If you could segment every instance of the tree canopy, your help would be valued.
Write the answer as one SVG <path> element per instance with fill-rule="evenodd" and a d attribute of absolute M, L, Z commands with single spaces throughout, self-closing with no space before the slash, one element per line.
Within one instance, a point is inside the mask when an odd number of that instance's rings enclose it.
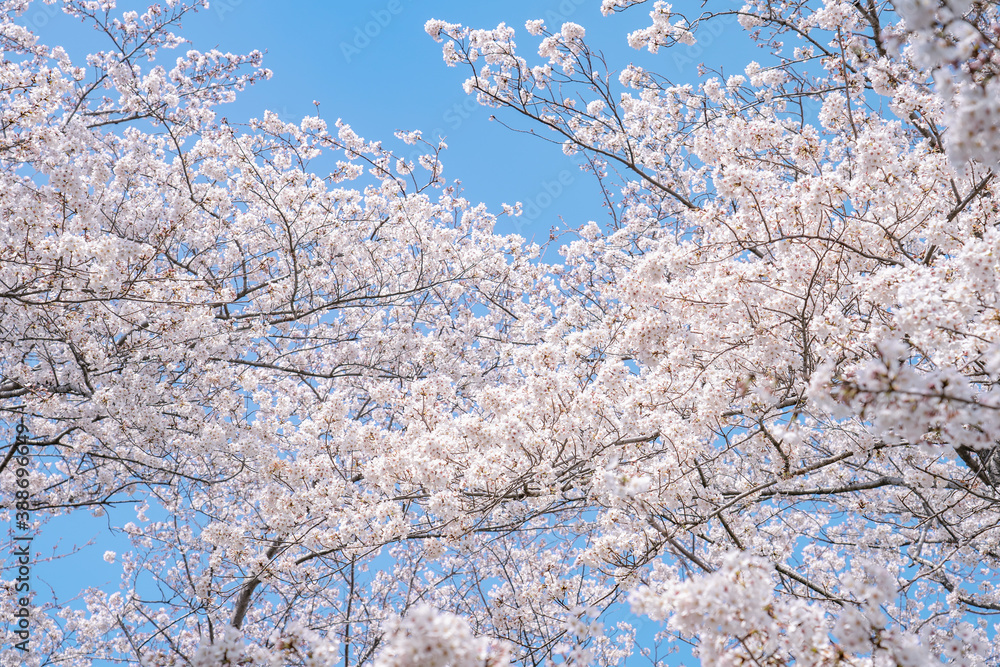
<path fill-rule="evenodd" d="M 30 651 L 15 650 L 17 626 L 7 628 L 1 664 L 452 666 L 675 664 L 669 652 L 688 645 L 704 665 L 993 665 L 1000 657 L 993 618 L 1000 609 L 1000 295 L 1000 217 L 994 173 L 1000 166 L 1000 8 L 993 2 L 954 0 L 749 0 L 741 5 L 602 0 L 603 13 L 649 9 L 649 26 L 627 35 L 629 45 L 656 53 L 694 42 L 715 23 L 730 20 L 763 48 L 760 59 L 683 84 L 632 64 L 606 62 L 577 23 L 477 29 L 433 19 L 426 26 L 448 65 L 466 69 L 465 90 L 504 122 L 550 139 L 581 158 L 607 204 L 560 242 L 561 263 L 543 262 L 541 247 L 493 231 L 498 216 L 519 214 L 467 201 L 441 170 L 443 143 L 403 131 L 391 147 L 314 116 L 292 124 L 269 112 L 244 127 L 228 123 L 216 108 L 264 76 L 262 55 L 187 50 L 174 26 L 205 3 L 171 0 L 140 13 L 116 9 L 114 1 L 59 0 L 63 10 L 101 31 L 108 47 L 78 64 L 61 47 L 43 45 L 20 20 L 29 1 L 0 0 L 0 410 L 12 436 L 19 422 L 31 433 L 24 467 L 13 445 L 0 470 L 5 514 L 29 509 L 38 531 L 49 516 L 137 503 L 119 591 L 87 590 L 85 609 L 57 606 L 32 592 Z M 12 568 L 5 571 L 0 604 L 9 619 L 23 606 Z M 660 623 L 656 637 L 636 632 L 642 618 Z"/>

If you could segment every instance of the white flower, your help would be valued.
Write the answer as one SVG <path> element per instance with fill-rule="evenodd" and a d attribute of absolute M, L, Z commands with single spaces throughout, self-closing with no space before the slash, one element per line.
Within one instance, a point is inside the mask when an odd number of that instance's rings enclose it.
<path fill-rule="evenodd" d="M 544 21 L 540 19 L 530 20 L 526 21 L 525 27 L 529 34 L 536 36 L 540 36 L 543 32 L 545 28 Z"/>

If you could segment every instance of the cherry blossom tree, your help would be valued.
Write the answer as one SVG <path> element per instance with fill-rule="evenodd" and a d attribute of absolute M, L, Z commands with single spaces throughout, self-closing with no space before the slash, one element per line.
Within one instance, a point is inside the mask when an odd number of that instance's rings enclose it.
<path fill-rule="evenodd" d="M 541 275 L 522 239 L 493 236 L 494 217 L 442 183 L 438 150 L 411 132 L 399 139 L 426 149 L 415 165 L 358 136 L 343 122 L 330 129 L 319 117 L 288 125 L 271 113 L 243 129 L 218 118 L 216 107 L 262 76 L 259 57 L 181 49 L 173 29 L 194 7 L 173 2 L 116 18 L 114 3 L 68 2 L 62 8 L 102 32 L 109 46 L 77 67 L 62 49 L 44 46 L 17 21 L 28 3 L 3 2 L 0 164 L 4 241 L 0 265 L 4 329 L 1 392 L 7 423 L 23 419 L 31 434 L 31 512 L 37 519 L 85 507 L 97 512 L 132 504 L 135 521 L 118 526 L 135 542 L 133 552 L 107 556 L 122 566 L 124 592 L 88 591 L 84 611 L 38 604 L 27 662 L 117 660 L 148 664 L 217 664 L 225 654 L 325 664 L 330 656 L 369 663 L 390 620 L 427 597 L 411 583 L 368 569 L 382 547 L 444 532 L 450 521 L 424 513 L 422 495 L 406 491 L 403 467 L 416 466 L 415 475 L 449 475 L 397 457 L 395 440 L 416 434 L 410 420 L 433 422 L 465 407 L 473 392 L 513 372 L 507 353 L 525 294 Z M 13 510 L 17 480 L 7 470 L 2 479 L 5 507 Z M 24 657 L 6 635 L 2 664 L 20 664 Z M 5 614 L 18 598 L 11 580 L 4 596 Z M 324 159 L 331 173 L 320 177 L 308 166 Z M 450 387 L 455 405 L 436 398 L 444 386 Z"/>
<path fill-rule="evenodd" d="M 997 354 L 995 140 L 998 7 L 993 3 L 964 2 L 749 2 L 738 8 L 652 3 L 650 26 L 628 35 L 629 44 L 655 53 L 693 43 L 706 25 L 735 23 L 764 48 L 764 63 L 745 63 L 735 73 L 705 72 L 697 85 L 676 82 L 631 64 L 612 77 L 601 55 L 587 45 L 583 26 L 529 21 L 524 29 L 538 41 L 536 63 L 516 49 L 514 29 L 475 30 L 437 20 L 426 25 L 450 65 L 468 67 L 465 89 L 506 119 L 561 143 L 565 152 L 585 155 L 606 196 L 608 225 L 587 224 L 563 250 L 566 264 L 554 267 L 556 322 L 522 364 L 533 369 L 514 411 L 536 444 L 542 496 L 588 495 L 594 508 L 574 534 L 575 559 L 627 592 L 633 612 L 664 621 L 664 633 L 693 643 L 704 664 L 989 664 L 996 659 L 998 496 Z M 608 628 L 588 634 L 598 662 L 614 663 Z M 606 0 L 601 7 L 608 14 L 648 2 Z"/>
<path fill-rule="evenodd" d="M 316 116 L 291 125 L 270 113 L 242 128 L 219 117 L 217 107 L 268 73 L 259 56 L 189 50 L 173 31 L 199 3 L 120 13 L 110 1 L 63 0 L 64 10 L 101 31 L 109 46 L 80 65 L 18 23 L 29 2 L 0 0 L 0 230 L 0 306 L 3 310 L 0 406 L 10 427 L 22 420 L 31 433 L 30 506 L 35 520 L 79 510 L 135 515 L 121 526 L 133 548 L 107 557 L 123 569 L 121 591 L 85 590 L 83 609 L 33 599 L 32 653 L 4 652 L 0 664 L 331 665 L 671 664 L 670 650 L 688 643 L 705 665 L 987 665 L 1000 658 L 991 617 L 1000 609 L 1000 474 L 997 381 L 1000 370 L 995 135 L 998 8 L 987 2 L 749 1 L 741 7 L 653 2 L 649 25 L 628 35 L 629 45 L 656 53 L 698 42 L 699 31 L 718 22 L 765 47 L 760 62 L 739 63 L 739 73 L 705 72 L 696 83 L 677 83 L 639 66 L 607 64 L 578 24 L 524 26 L 537 47 L 524 57 L 507 25 L 483 31 L 433 19 L 426 30 L 443 44 L 446 64 L 467 68 L 466 90 L 500 117 L 582 156 L 607 204 L 599 222 L 580 222 L 552 265 L 521 238 L 494 235 L 495 213 L 465 200 L 442 176 L 440 149 L 413 131 L 396 137 L 426 153 L 415 162 Z M 18 487 L 6 457 L 0 479 L 8 514 Z M 9 618 L 18 598 L 7 574 L 0 603 Z M 646 0 L 603 0 L 606 15 Z M 643 618 L 661 630 L 654 638 L 638 631 Z"/>

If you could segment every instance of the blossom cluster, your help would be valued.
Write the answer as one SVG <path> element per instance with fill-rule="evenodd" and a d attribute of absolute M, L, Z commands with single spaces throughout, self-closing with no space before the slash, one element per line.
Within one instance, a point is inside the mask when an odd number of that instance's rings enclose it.
<path fill-rule="evenodd" d="M 131 544 L 105 556 L 121 573 L 121 591 L 86 590 L 81 607 L 32 600 L 39 654 L 51 662 L 153 665 L 382 665 L 620 664 L 688 642 L 706 665 L 994 664 L 1000 655 L 991 618 L 1000 606 L 1000 455 L 1000 263 L 1000 216 L 991 133 L 998 92 L 992 75 L 995 10 L 991 2 L 870 3 L 748 0 L 738 11 L 707 5 L 689 19 L 664 2 L 652 2 L 651 24 L 625 40 L 652 51 L 682 47 L 716 24 L 766 48 L 758 60 L 680 84 L 634 64 L 612 76 L 582 23 L 527 21 L 528 51 L 510 25 L 481 30 L 433 19 L 424 27 L 479 102 L 551 134 L 567 154 L 581 154 L 608 206 L 560 237 L 559 263 L 542 262 L 540 247 L 494 231 L 498 216 L 443 178 L 442 145 L 415 131 L 397 133 L 399 147 L 365 139 L 344 119 L 288 121 L 269 111 L 242 127 L 219 118 L 217 106 L 267 75 L 261 56 L 186 49 L 166 68 L 153 57 L 180 44 L 173 30 L 200 3 L 118 12 L 111 2 L 64 0 L 63 7 L 113 42 L 77 65 L 62 48 L 44 46 L 20 20 L 25 2 L 0 0 L 0 236 L 0 408 L 25 420 L 37 455 L 28 471 L 37 518 L 86 509 L 113 519 Z M 604 13 L 625 11 L 645 0 L 603 0 Z M 0 609 L 15 608 L 14 581 L 2 582 Z M 13 498 L 16 478 L 0 469 L 0 497 Z M 644 621 L 662 625 L 654 639 L 638 631 Z"/>

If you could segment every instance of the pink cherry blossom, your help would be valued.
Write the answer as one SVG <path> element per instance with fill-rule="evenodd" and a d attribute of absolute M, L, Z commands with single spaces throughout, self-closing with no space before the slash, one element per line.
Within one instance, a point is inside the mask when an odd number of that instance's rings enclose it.
<path fill-rule="evenodd" d="M 28 1 L 0 0 L 0 307 L 0 409 L 31 433 L 29 465 L 11 453 L 0 465 L 3 513 L 13 520 L 26 483 L 36 522 L 79 510 L 108 515 L 131 546 L 104 553 L 121 589 L 87 588 L 76 605 L 32 598 L 34 664 L 401 666 L 626 664 L 689 644 L 703 665 L 988 665 L 1000 658 L 993 617 L 1000 608 L 1000 454 L 1000 239 L 997 182 L 996 4 L 950 0 L 747 2 L 740 7 L 652 2 L 648 25 L 621 39 L 657 53 L 686 47 L 719 26 L 766 48 L 756 60 L 678 83 L 639 65 L 606 63 L 580 22 L 477 29 L 436 19 L 425 24 L 448 65 L 466 69 L 465 91 L 513 124 L 544 134 L 583 163 L 608 205 L 557 237 L 560 262 L 542 262 L 543 248 L 494 231 L 498 215 L 520 215 L 520 202 L 492 208 L 466 199 L 444 170 L 444 144 L 401 130 L 392 144 L 364 139 L 346 119 L 287 121 L 268 111 L 244 127 L 225 122 L 217 108 L 269 73 L 260 55 L 186 49 L 163 64 L 181 18 L 206 5 L 177 2 L 119 13 L 112 2 L 64 0 L 63 9 L 107 35 L 109 46 L 76 63 L 62 47 L 43 45 L 22 20 Z M 0 604 L 9 619 L 20 603 L 15 578 L 5 569 Z M 645 0 L 602 0 L 603 14 L 630 10 Z M 3 651 L 0 666 L 22 664 L 18 651 Z"/>

